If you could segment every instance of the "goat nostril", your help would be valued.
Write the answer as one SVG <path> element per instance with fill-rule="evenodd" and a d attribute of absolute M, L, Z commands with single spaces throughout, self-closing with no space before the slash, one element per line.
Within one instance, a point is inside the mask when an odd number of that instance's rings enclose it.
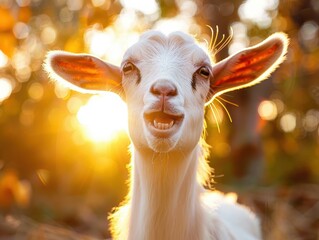
<path fill-rule="evenodd" d="M 177 89 L 175 88 L 173 89 L 169 92 L 168 92 L 167 96 L 176 96 L 177 94 Z"/>
<path fill-rule="evenodd" d="M 159 92 L 159 88 L 158 90 L 154 85 L 154 83 L 151 87 L 150 92 L 155 95 L 161 95 L 160 90 Z"/>
<path fill-rule="evenodd" d="M 150 91 L 153 95 L 160 96 L 167 96 L 172 97 L 177 95 L 177 89 L 175 85 L 174 84 L 167 81 L 156 81 L 151 87 Z"/>

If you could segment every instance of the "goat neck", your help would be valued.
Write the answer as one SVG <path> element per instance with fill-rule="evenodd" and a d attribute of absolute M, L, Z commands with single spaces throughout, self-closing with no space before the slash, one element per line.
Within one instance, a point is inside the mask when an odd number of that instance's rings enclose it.
<path fill-rule="evenodd" d="M 202 231 L 203 225 L 201 221 L 203 213 L 200 204 L 200 194 L 203 190 L 202 186 L 196 181 L 196 176 L 200 147 L 199 145 L 187 153 L 176 152 L 172 153 L 142 153 L 137 150 L 134 151 L 133 158 L 132 192 L 130 226 L 129 239 L 168 239 L 202 239 L 200 235 Z M 139 230 L 144 229 L 144 231 Z"/>

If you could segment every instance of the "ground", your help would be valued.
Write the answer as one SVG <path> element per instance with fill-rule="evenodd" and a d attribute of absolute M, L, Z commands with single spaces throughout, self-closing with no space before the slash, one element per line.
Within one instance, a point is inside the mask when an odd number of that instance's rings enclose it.
<path fill-rule="evenodd" d="M 308 185 L 301 185 L 290 187 L 278 187 L 260 188 L 249 191 L 245 190 L 238 193 L 239 197 L 238 201 L 250 207 L 261 218 L 264 240 L 281 240 L 285 239 L 294 240 L 319 240 L 319 185 Z M 92 235 L 90 228 L 94 228 L 94 226 L 89 226 L 85 229 L 71 224 L 67 227 L 63 225 L 42 223 L 37 222 L 26 216 L 7 214 L 2 214 L 0 217 L 0 240 L 53 240 L 93 240 L 104 239 L 108 237 L 105 232 L 100 234 L 96 232 Z M 99 223 L 101 226 L 105 223 Z M 95 225 L 97 223 L 91 222 Z"/>

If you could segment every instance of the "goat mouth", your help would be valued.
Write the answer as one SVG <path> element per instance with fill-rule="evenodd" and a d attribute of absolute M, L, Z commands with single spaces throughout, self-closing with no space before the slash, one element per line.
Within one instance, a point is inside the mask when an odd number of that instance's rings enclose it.
<path fill-rule="evenodd" d="M 160 137 L 166 137 L 176 129 L 176 127 L 180 124 L 184 117 L 184 115 L 182 114 L 170 114 L 161 111 L 157 112 L 144 113 L 144 118 L 149 128 L 154 135 Z"/>

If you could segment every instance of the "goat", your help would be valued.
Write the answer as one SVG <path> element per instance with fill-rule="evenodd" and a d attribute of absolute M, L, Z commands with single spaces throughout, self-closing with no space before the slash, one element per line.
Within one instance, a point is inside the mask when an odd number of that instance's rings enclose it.
<path fill-rule="evenodd" d="M 141 36 L 139 41 L 127 50 L 120 68 L 88 54 L 73 54 L 61 51 L 50 51 L 45 61 L 45 68 L 51 79 L 66 83 L 72 89 L 86 93 L 95 93 L 110 91 L 117 93 L 126 101 L 128 108 L 129 133 L 132 143 L 131 175 L 129 192 L 124 203 L 110 215 L 112 238 L 123 240 L 183 240 L 238 239 L 242 240 L 261 239 L 261 233 L 258 219 L 248 208 L 228 201 L 226 196 L 215 191 L 207 191 L 204 187 L 211 179 L 211 170 L 206 161 L 208 149 L 203 139 L 205 106 L 209 105 L 217 96 L 229 91 L 251 86 L 265 79 L 284 61 L 288 44 L 288 37 L 283 33 L 276 33 L 257 45 L 243 50 L 216 64 L 208 52 L 202 49 L 191 36 L 181 32 L 174 32 L 167 36 L 157 31 L 148 31 Z"/>

